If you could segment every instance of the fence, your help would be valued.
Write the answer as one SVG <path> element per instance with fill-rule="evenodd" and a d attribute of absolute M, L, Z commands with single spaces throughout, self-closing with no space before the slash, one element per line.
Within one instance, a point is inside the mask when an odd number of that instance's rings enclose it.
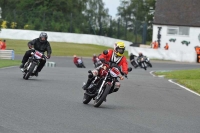
<path fill-rule="evenodd" d="M 131 53 L 135 55 L 138 55 L 139 52 L 141 52 L 148 57 L 152 59 L 171 60 L 173 61 L 186 62 L 196 62 L 196 53 L 195 53 L 192 51 L 188 51 L 172 50 L 157 49 L 147 48 L 142 48 L 130 47 L 128 52 L 130 56 Z"/>
<path fill-rule="evenodd" d="M 67 33 L 55 32 L 47 32 L 49 31 L 45 32 L 48 34 L 48 39 L 49 41 L 58 42 L 67 42 L 85 44 L 93 44 L 106 46 L 111 47 L 113 47 L 113 44 L 118 41 L 122 41 L 125 43 L 126 47 L 127 50 L 132 42 L 127 41 L 118 39 L 111 38 L 103 36 L 94 35 L 82 34 Z M 42 32 L 40 31 L 27 30 L 9 29 L 2 29 L 2 31 L 0 33 L 0 38 L 14 39 L 27 40 L 33 39 L 38 37 L 38 35 Z"/>
<path fill-rule="evenodd" d="M 0 59 L 10 59 L 14 60 L 15 57 L 14 50 L 0 50 Z"/>

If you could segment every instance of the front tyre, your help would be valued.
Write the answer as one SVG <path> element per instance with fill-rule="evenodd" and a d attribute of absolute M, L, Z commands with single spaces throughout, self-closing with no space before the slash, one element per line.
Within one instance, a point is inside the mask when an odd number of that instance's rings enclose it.
<path fill-rule="evenodd" d="M 83 100 L 83 104 L 87 104 L 91 101 L 92 97 L 91 97 L 84 93 Z"/>
<path fill-rule="evenodd" d="M 101 90 L 103 91 L 99 93 L 102 93 L 99 95 L 100 94 L 98 94 L 94 101 L 94 107 L 99 107 L 103 102 L 106 98 L 110 91 L 111 87 L 111 86 L 107 84 L 105 87 L 106 88 Z M 100 96 L 99 97 L 98 99 L 97 99 L 98 95 Z"/>
<path fill-rule="evenodd" d="M 24 79 L 28 80 L 28 79 L 32 73 L 36 65 L 35 63 L 32 63 L 28 71 L 24 76 Z"/>
<path fill-rule="evenodd" d="M 149 67 L 152 67 L 152 65 L 149 61 L 148 63 Z"/>

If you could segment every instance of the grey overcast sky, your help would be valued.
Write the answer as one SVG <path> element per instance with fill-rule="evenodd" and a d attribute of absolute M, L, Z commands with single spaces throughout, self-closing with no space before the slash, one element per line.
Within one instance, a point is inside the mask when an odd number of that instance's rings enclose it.
<path fill-rule="evenodd" d="M 120 4 L 120 0 L 103 0 L 104 4 L 105 2 L 105 7 L 109 9 L 109 15 L 113 16 L 111 17 L 116 17 L 117 12 L 117 8 Z"/>

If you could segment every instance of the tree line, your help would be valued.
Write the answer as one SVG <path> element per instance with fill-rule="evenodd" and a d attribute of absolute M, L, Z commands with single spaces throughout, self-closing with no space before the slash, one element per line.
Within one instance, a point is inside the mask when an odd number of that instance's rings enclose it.
<path fill-rule="evenodd" d="M 147 28 L 146 35 L 148 40 L 152 39 L 151 38 L 152 30 L 151 23 L 153 19 L 153 15 L 149 13 L 150 11 L 150 6 L 153 10 L 155 7 L 155 0 L 120 0 L 120 5 L 118 8 L 117 18 L 109 15 L 109 9 L 105 8 L 105 5 L 102 0 L 0 0 L 0 5 L 2 10 L 1 17 L 1 28 L 25 29 L 34 30 L 50 31 L 61 32 L 65 32 L 87 34 L 93 34 L 107 36 L 115 38 L 123 39 L 131 41 L 135 41 L 135 39 L 141 40 L 144 29 L 145 23 Z"/>

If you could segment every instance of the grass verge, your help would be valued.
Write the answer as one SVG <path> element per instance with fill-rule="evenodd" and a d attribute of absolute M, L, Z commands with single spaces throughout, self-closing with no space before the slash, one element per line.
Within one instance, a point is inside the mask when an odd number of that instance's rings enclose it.
<path fill-rule="evenodd" d="M 89 57 L 93 56 L 93 54 L 99 55 L 98 54 L 102 53 L 103 50 L 110 49 L 114 49 L 112 48 L 98 45 L 86 44 L 77 44 L 73 43 L 59 42 L 50 42 L 50 43 L 52 50 L 52 56 L 73 56 L 75 53 L 78 56 Z M 17 40 L 7 39 L 7 49 L 11 49 L 15 51 L 15 54 L 22 55 L 24 55 L 25 51 L 29 50 L 27 46 L 28 40 Z M 125 55 L 127 57 L 128 57 L 128 53 L 126 50 Z"/>
<path fill-rule="evenodd" d="M 5 59 L 0 59 L 0 68 L 12 66 L 20 65 L 21 63 L 21 61 L 17 60 L 5 60 L 7 59 L 3 60 Z"/>
<path fill-rule="evenodd" d="M 177 82 L 196 92 L 200 94 L 200 69 L 194 69 L 190 70 L 179 70 L 175 71 L 163 72 L 155 72 L 156 75 L 165 75 L 165 77 L 169 79 L 173 79 Z"/>

